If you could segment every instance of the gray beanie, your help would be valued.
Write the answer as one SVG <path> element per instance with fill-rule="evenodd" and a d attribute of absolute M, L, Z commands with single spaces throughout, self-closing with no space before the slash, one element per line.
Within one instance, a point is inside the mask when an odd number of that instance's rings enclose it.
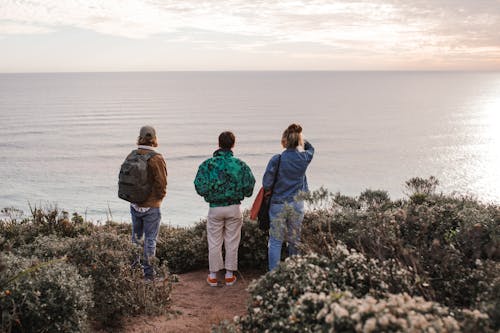
<path fill-rule="evenodd" d="M 145 139 L 155 139 L 156 137 L 156 133 L 155 129 L 151 126 L 143 126 L 140 130 L 140 132 L 139 137 Z"/>

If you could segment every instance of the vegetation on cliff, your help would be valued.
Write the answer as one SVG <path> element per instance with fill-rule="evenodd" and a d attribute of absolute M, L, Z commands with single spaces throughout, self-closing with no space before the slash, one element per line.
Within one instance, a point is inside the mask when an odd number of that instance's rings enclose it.
<path fill-rule="evenodd" d="M 240 268 L 262 269 L 263 276 L 251 284 L 247 314 L 213 328 L 215 332 L 471 332 L 494 332 L 500 330 L 500 206 L 481 203 L 473 198 L 437 193 L 438 181 L 432 177 L 428 179 L 414 178 L 406 183 L 407 198 L 392 201 L 387 192 L 368 190 L 355 197 L 329 193 L 324 188 L 304 196 L 309 206 L 302 228 L 302 256 L 286 259 L 275 271 L 264 274 L 267 261 L 267 236 L 245 215 L 239 254 Z M 14 209 L 4 209 L 4 217 L 0 224 L 0 301 L 1 317 L 0 330 L 4 332 L 43 331 L 80 332 L 96 326 L 108 329 L 119 327 L 124 316 L 161 314 L 169 310 L 173 274 L 207 267 L 206 222 L 202 221 L 189 228 L 162 226 L 158 239 L 156 269 L 168 278 L 163 283 L 154 285 L 143 283 L 140 269 L 131 265 L 140 250 L 132 245 L 130 239 L 130 225 L 110 222 L 100 226 L 85 221 L 77 214 L 70 215 L 55 208 L 41 209 L 34 207 L 28 217 Z"/>

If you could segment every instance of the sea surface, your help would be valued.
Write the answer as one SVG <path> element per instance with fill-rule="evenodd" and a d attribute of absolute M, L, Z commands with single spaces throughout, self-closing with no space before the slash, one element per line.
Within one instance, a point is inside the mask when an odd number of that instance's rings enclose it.
<path fill-rule="evenodd" d="M 280 142 L 281 133 L 292 121 L 302 124 L 305 136 L 317 150 L 308 172 L 311 190 L 324 186 L 333 192 L 358 195 L 367 188 L 387 190 L 392 198 L 404 197 L 404 181 L 415 176 L 436 176 L 441 182 L 439 191 L 469 194 L 483 201 L 500 203 L 500 72 L 160 72 L 149 73 L 0 74 L 0 207 L 15 207 L 29 213 L 29 206 L 56 206 L 70 212 L 77 212 L 96 222 L 112 217 L 116 221 L 129 221 L 129 204 L 117 198 L 117 179 L 120 166 L 126 155 L 134 148 L 140 126 L 148 124 L 156 127 L 160 145 L 158 149 L 166 158 L 168 171 L 168 193 L 162 207 L 163 223 L 187 226 L 199 221 L 207 212 L 209 206 L 195 192 L 193 182 L 198 166 L 217 148 L 217 136 L 223 130 L 233 130 L 237 138 L 234 154 L 248 163 L 257 179 L 255 194 L 259 188 L 263 172 L 270 157 L 281 151 Z M 253 199 L 246 199 L 242 206 L 249 207 Z"/>

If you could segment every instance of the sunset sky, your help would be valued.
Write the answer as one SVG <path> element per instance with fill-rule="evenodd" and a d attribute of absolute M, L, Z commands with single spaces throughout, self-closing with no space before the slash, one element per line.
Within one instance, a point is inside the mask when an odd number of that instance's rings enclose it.
<path fill-rule="evenodd" d="M 100 0 L 0 0 L 0 72 L 119 71 L 196 70 L 500 70 L 500 0 L 365 0 L 351 1 L 297 0 L 293 1 L 265 0 Z"/>

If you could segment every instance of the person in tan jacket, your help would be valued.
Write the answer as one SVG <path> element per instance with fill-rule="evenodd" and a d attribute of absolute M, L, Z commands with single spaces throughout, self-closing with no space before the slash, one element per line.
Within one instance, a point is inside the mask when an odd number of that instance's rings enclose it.
<path fill-rule="evenodd" d="M 149 260 L 155 256 L 156 248 L 156 243 L 161 220 L 161 214 L 160 207 L 163 199 L 166 195 L 167 179 L 167 174 L 166 163 L 162 155 L 158 153 L 153 149 L 158 146 L 155 128 L 151 126 L 144 126 L 140 129 L 140 133 L 137 142 L 138 148 L 136 152 L 141 155 L 149 154 L 153 155 L 148 160 L 147 164 L 148 172 L 148 180 L 151 185 L 151 191 L 146 200 L 140 203 L 131 203 L 130 208 L 132 223 L 132 242 L 138 244 L 144 234 L 144 248 L 142 264 L 144 271 L 144 276 L 146 280 L 154 280 L 156 274 Z"/>

